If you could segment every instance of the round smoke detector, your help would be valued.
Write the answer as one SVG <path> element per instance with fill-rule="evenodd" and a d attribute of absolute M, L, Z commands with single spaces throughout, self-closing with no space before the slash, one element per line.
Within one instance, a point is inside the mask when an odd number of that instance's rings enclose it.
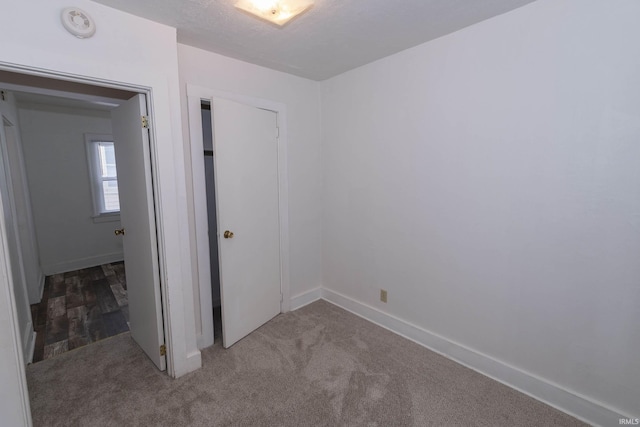
<path fill-rule="evenodd" d="M 96 28 L 95 22 L 93 20 L 87 13 L 80 9 L 75 7 L 69 7 L 62 10 L 61 19 L 62 23 L 66 30 L 78 38 L 88 38 L 94 35 Z"/>

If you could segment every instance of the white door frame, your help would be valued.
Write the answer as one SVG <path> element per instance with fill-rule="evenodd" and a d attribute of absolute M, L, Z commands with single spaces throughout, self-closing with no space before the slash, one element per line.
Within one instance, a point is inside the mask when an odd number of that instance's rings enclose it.
<path fill-rule="evenodd" d="M 11 211 L 12 219 L 10 224 L 5 223 L 5 227 L 10 227 L 15 235 L 16 242 L 14 247 L 9 243 L 9 254 L 15 256 L 18 264 L 18 271 L 12 271 L 12 280 L 18 279 L 22 285 L 18 287 L 23 289 L 23 298 L 26 297 L 25 303 L 27 312 L 30 312 L 30 305 L 25 268 L 24 267 L 24 253 L 22 247 L 23 242 L 18 223 L 18 216 L 15 187 L 13 179 L 12 166 L 12 160 L 9 154 L 9 144 L 5 129 L 0 129 L 0 151 L 5 156 L 3 160 L 4 164 L 3 167 L 5 174 L 0 179 L 4 179 L 8 190 L 7 200 L 3 200 L 3 205 L 8 205 L 8 209 Z M 22 346 L 26 354 L 22 354 L 25 358 L 25 363 L 31 363 L 36 337 L 32 318 L 23 326 L 22 335 L 23 340 Z M 9 117 L 0 111 L 0 126 L 10 125 L 15 127 L 15 117 Z M 15 283 L 13 287 L 15 293 Z"/>
<path fill-rule="evenodd" d="M 0 70 L 29 75 L 90 85 L 106 87 L 144 94 L 146 99 L 147 107 L 147 113 L 150 119 L 149 131 L 150 135 L 150 156 L 148 160 L 151 164 L 154 207 L 155 217 L 151 218 L 156 226 L 160 273 L 160 281 L 163 315 L 163 325 L 167 350 L 167 373 L 171 376 L 175 376 L 175 370 L 173 352 L 174 348 L 171 324 L 171 314 L 176 315 L 178 311 L 182 314 L 183 309 L 170 311 L 167 271 L 165 267 L 166 257 L 165 232 L 162 227 L 162 211 L 158 195 L 160 194 L 158 171 L 158 156 L 156 142 L 156 137 L 153 102 L 153 92 L 151 87 L 111 81 L 87 76 L 81 76 L 0 62 Z M 0 267 L 11 264 L 6 251 L 0 251 Z M 0 214 L 0 226 L 2 230 L 6 226 L 4 217 Z M 20 379 L 26 390 L 26 376 Z M 8 276 L 8 282 L 10 289 L 12 286 L 12 280 Z M 20 334 L 17 328 L 14 332 L 18 338 Z M 14 314 L 13 328 L 17 327 Z M 25 406 L 28 407 L 28 398 Z"/>
<path fill-rule="evenodd" d="M 205 348 L 213 344 L 213 311 L 211 293 L 210 260 L 206 190 L 204 163 L 204 151 L 202 130 L 201 101 L 212 102 L 214 98 L 221 98 L 276 112 L 279 131 L 278 145 L 278 194 L 280 233 L 279 243 L 280 249 L 281 307 L 282 314 L 290 310 L 289 255 L 288 187 L 286 106 L 282 103 L 239 94 L 196 86 L 187 84 L 189 126 L 191 153 L 191 164 L 195 218 L 197 275 L 201 316 L 201 333 L 197 335 L 198 349 Z"/>
<path fill-rule="evenodd" d="M 7 227 L 12 225 L 5 222 L 4 214 L 0 214 L 0 280 L 9 284 L 4 289 L 0 289 L 5 295 L 1 298 L 9 304 L 7 316 L 9 321 L 9 325 L 5 325 L 10 337 L 9 339 L 13 344 L 13 360 L 3 360 L 3 363 L 16 366 L 18 371 L 17 378 L 14 379 L 18 384 L 21 406 L 20 411 L 22 414 L 25 426 L 31 426 L 32 422 L 28 389 L 26 381 L 25 362 L 23 351 L 23 342 L 21 338 L 20 324 L 17 320 L 17 308 L 14 288 L 10 254 L 10 250 L 7 239 Z M 2 212 L 3 205 L 10 202 L 7 200 L 3 200 L 0 196 L 0 212 Z M 14 386 L 10 382 L 8 386 Z M 2 115 L 0 115 L 0 120 L 2 120 Z"/>

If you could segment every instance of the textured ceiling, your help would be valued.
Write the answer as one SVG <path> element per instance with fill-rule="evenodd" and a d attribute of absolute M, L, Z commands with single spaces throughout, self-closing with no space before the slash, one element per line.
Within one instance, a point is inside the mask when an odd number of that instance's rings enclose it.
<path fill-rule="evenodd" d="M 235 0 L 93 0 L 99 3 L 177 28 L 179 42 L 270 68 L 316 80 L 323 80 L 357 67 L 530 3 L 535 0 L 317 0 L 311 9 L 282 28 L 259 20 L 239 11 L 233 7 Z M 94 16 L 99 32 L 100 24 L 99 16 Z"/>

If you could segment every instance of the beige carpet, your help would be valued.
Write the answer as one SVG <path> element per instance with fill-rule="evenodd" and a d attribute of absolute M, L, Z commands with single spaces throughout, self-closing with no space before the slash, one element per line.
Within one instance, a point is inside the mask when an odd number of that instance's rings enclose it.
<path fill-rule="evenodd" d="M 280 315 L 226 351 L 218 343 L 203 352 L 203 369 L 174 381 L 155 368 L 126 333 L 30 366 L 27 373 L 35 426 L 73 425 L 86 426 L 227 426 L 534 426 L 574 426 L 583 424 L 573 418 L 323 301 L 318 301 L 297 311 Z"/>

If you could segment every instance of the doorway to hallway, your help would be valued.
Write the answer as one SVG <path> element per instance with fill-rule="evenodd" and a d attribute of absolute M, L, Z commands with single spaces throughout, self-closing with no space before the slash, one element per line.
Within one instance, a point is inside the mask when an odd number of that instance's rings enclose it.
<path fill-rule="evenodd" d="M 33 99 L 53 101 L 56 109 L 44 131 L 52 132 L 58 112 L 99 106 L 105 110 L 113 129 L 113 143 L 117 162 L 119 186 L 119 219 L 122 224 L 110 225 L 112 213 L 88 212 L 85 217 L 71 220 L 66 216 L 53 214 L 48 208 L 39 210 L 51 229 L 62 229 L 77 222 L 103 224 L 104 234 L 87 241 L 116 240 L 120 242 L 121 254 L 111 254 L 106 258 L 126 259 L 128 280 L 124 282 L 124 266 L 121 274 L 128 293 L 112 287 L 108 280 L 118 275 L 107 267 L 91 270 L 88 275 L 99 282 L 82 287 L 86 274 L 76 269 L 99 265 L 90 263 L 95 258 L 79 256 L 65 264 L 50 264 L 44 268 L 41 262 L 25 266 L 19 237 L 24 228 L 15 222 L 18 215 L 3 216 L 7 227 L 15 232 L 13 248 L 9 254 L 14 263 L 12 286 L 16 294 L 27 295 L 24 270 L 37 269 L 50 274 L 46 310 L 42 308 L 32 311 L 27 297 L 17 306 L 22 336 L 26 337 L 25 333 L 38 337 L 32 330 L 39 327 L 42 358 L 59 353 L 65 348 L 84 345 L 112 334 L 131 330 L 133 338 L 160 370 L 166 369 L 166 357 L 161 291 L 153 179 L 151 163 L 153 147 L 147 115 L 147 98 L 145 94 L 78 83 L 5 71 L 0 71 L 0 86 L 3 90 L 4 109 L 18 129 L 19 106 L 12 93 L 24 93 Z M 72 170 L 72 179 L 80 183 L 79 192 L 90 187 L 88 178 L 80 176 L 74 167 L 87 169 L 87 157 L 84 137 L 71 141 L 74 153 L 81 153 L 74 163 L 64 166 L 50 157 L 41 160 L 53 167 L 53 178 Z M 4 190 L 1 197 L 8 207 L 7 212 L 15 212 L 16 189 L 11 171 L 17 164 L 8 161 L 3 151 L 6 172 L 1 175 Z M 45 179 L 44 193 L 54 200 L 60 192 L 60 188 Z M 50 134 L 35 139 L 33 152 L 37 153 L 50 142 Z M 64 233 L 56 239 L 49 240 L 53 249 L 66 243 L 70 236 Z M 78 199 L 79 195 L 75 193 L 61 201 L 61 205 Z M 30 357 L 35 344 L 30 344 L 22 350 Z M 25 194 L 21 197 L 31 203 L 31 197 Z M 65 150 L 61 150 L 63 158 L 70 153 Z M 23 124 L 28 127 L 29 119 Z M 104 277 L 98 277 L 101 270 Z"/>

